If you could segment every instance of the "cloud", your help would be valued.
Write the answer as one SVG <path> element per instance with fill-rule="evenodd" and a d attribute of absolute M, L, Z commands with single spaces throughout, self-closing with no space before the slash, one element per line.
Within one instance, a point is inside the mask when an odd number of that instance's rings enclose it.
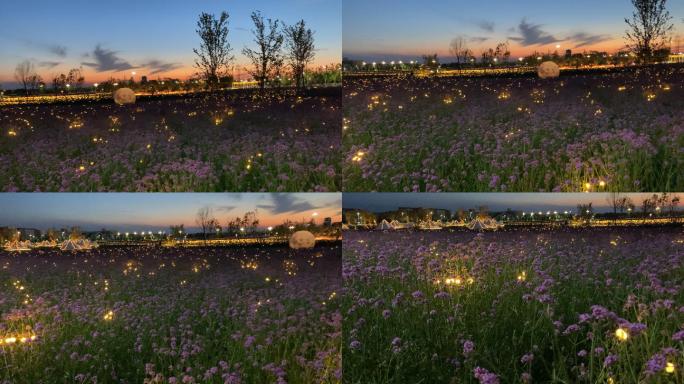
<path fill-rule="evenodd" d="M 63 58 L 67 56 L 67 47 L 62 45 L 50 43 L 34 41 L 29 39 L 23 39 L 23 38 L 18 40 L 29 47 L 33 47 L 45 50 L 52 54 Z"/>
<path fill-rule="evenodd" d="M 283 193 L 274 193 L 270 195 L 273 204 L 270 205 L 266 204 L 256 206 L 259 208 L 268 210 L 271 214 L 292 213 L 304 212 L 318 208 L 308 201 L 297 198 L 291 194 Z"/>
<path fill-rule="evenodd" d="M 529 23 L 523 18 L 518 27 L 518 30 L 522 36 L 518 36 L 508 37 L 512 40 L 517 41 L 523 46 L 540 45 L 555 43 L 562 41 L 541 29 L 542 25 Z"/>
<path fill-rule="evenodd" d="M 48 45 L 47 47 L 50 52 L 60 57 L 66 57 L 67 53 L 67 49 L 65 46 L 59 45 Z"/>
<path fill-rule="evenodd" d="M 154 59 L 142 64 L 143 67 L 147 67 L 151 70 L 150 74 L 155 74 L 167 72 L 181 67 L 181 65 L 177 63 L 169 63 L 163 62 L 159 60 Z"/>
<path fill-rule="evenodd" d="M 114 71 L 121 71 L 136 68 L 125 60 L 117 56 L 117 52 L 105 49 L 98 44 L 93 51 L 93 57 L 96 62 L 82 62 L 83 65 L 95 68 L 97 72 Z"/>
<path fill-rule="evenodd" d="M 227 205 L 220 205 L 215 207 L 216 211 L 221 212 L 229 212 L 235 209 L 236 207 L 237 206 Z"/>
<path fill-rule="evenodd" d="M 488 38 L 490 37 L 479 36 L 475 36 L 473 37 L 469 37 L 469 41 L 477 43 L 482 43 L 490 39 Z"/>
<path fill-rule="evenodd" d="M 61 64 L 61 62 L 51 61 L 42 61 L 38 63 L 38 66 L 43 67 L 50 69 L 51 69 Z"/>
<path fill-rule="evenodd" d="M 584 32 L 579 32 L 567 37 L 567 40 L 575 41 L 576 47 L 580 47 L 593 45 L 602 42 L 612 39 L 609 35 L 591 35 Z"/>
<path fill-rule="evenodd" d="M 494 32 L 495 24 L 494 22 L 485 20 L 481 20 L 476 23 L 479 28 L 487 32 Z"/>

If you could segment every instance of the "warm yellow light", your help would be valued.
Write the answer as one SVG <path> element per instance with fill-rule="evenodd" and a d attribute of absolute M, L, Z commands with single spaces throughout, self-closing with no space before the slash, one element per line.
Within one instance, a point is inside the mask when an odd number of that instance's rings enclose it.
<path fill-rule="evenodd" d="M 671 362 L 667 362 L 666 365 L 665 370 L 666 372 L 671 374 L 675 372 L 675 365 Z"/>
<path fill-rule="evenodd" d="M 602 187 L 604 187 L 606 185 L 605 181 L 600 180 L 602 181 L 599 182 L 599 186 Z"/>
<path fill-rule="evenodd" d="M 520 281 L 521 281 L 521 282 L 526 280 L 526 273 L 527 272 L 523 271 L 519 274 L 518 273 L 517 280 Z"/>
<path fill-rule="evenodd" d="M 114 312 L 111 310 L 110 309 L 103 317 L 103 319 L 106 321 L 110 321 L 112 320 L 114 316 Z"/>
<path fill-rule="evenodd" d="M 592 185 L 590 184 L 592 183 L 587 182 L 586 184 L 585 182 L 585 187 L 586 189 L 590 189 Z"/>
<path fill-rule="evenodd" d="M 615 331 L 615 335 L 617 339 L 621 341 L 625 341 L 629 338 L 629 334 L 628 333 L 625 329 L 621 328 L 619 328 Z"/>

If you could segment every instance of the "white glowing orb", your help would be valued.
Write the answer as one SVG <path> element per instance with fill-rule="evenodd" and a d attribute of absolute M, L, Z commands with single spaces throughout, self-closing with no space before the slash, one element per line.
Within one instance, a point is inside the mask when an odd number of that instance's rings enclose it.
<path fill-rule="evenodd" d="M 543 79 L 548 78 L 554 78 L 559 77 L 560 73 L 560 68 L 555 62 L 551 61 L 542 62 L 538 68 L 538 76 Z"/>
<path fill-rule="evenodd" d="M 134 91 L 129 88 L 121 88 L 116 90 L 113 94 L 113 96 L 115 103 L 120 105 L 129 104 L 135 103 L 136 97 Z"/>
<path fill-rule="evenodd" d="M 291 235 L 289 240 L 289 244 L 290 248 L 295 249 L 304 249 L 313 248 L 315 245 L 315 236 L 311 232 L 307 231 L 298 231 Z"/>

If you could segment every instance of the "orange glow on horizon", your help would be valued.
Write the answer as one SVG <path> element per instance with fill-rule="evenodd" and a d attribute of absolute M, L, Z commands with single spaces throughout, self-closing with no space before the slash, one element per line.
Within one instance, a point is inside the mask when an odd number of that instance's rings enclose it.
<path fill-rule="evenodd" d="M 86 66 L 82 67 L 86 87 L 94 83 L 101 83 L 111 79 L 120 80 L 127 80 L 131 78 L 133 70 L 136 74 L 134 76 L 135 81 L 139 82 L 142 76 L 146 76 L 148 80 L 153 80 L 169 78 L 185 81 L 195 76 L 197 70 L 192 63 L 183 63 L 183 67 L 161 73 L 153 74 L 151 69 L 143 67 L 122 71 L 117 71 L 97 72 L 93 69 Z M 48 89 L 51 85 L 52 79 L 59 74 L 68 72 L 70 68 L 79 67 L 78 65 L 72 65 L 64 64 L 49 70 L 37 68 L 38 73 L 42 78 Z M 306 68 L 312 70 L 341 63 L 341 56 L 329 55 L 320 57 L 316 57 L 314 62 L 310 63 Z M 236 80 L 246 80 L 251 77 L 246 70 L 246 63 L 240 62 L 235 62 L 233 71 L 230 71 L 234 76 Z M 0 68 L 0 82 L 5 82 L 12 83 L 16 82 L 13 75 L 14 69 L 8 62 L 8 67 Z"/>

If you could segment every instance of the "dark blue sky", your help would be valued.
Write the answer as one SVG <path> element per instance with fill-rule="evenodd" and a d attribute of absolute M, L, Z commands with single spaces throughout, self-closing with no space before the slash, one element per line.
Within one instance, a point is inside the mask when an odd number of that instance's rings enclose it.
<path fill-rule="evenodd" d="M 98 63 L 95 51 L 99 44 L 99 57 L 114 63 L 115 70 L 98 71 L 96 67 L 84 65 L 86 82 L 102 81 L 112 76 L 129 78 L 131 69 L 125 64 L 136 67 L 137 76 L 146 75 L 151 78 L 159 76 L 186 77 L 193 72 L 194 48 L 199 46 L 199 38 L 195 32 L 198 15 L 202 12 L 218 14 L 223 10 L 229 12 L 229 41 L 234 50 L 236 73 L 247 63 L 241 52 L 243 46 L 252 44 L 250 12 L 260 10 L 265 17 L 277 18 L 290 25 L 303 18 L 315 32 L 317 55 L 314 65 L 339 63 L 341 59 L 341 0 L 146 0 L 1 0 L 0 5 L 0 84 L 6 87 L 13 82 L 13 72 L 16 64 L 24 60 L 33 60 L 39 73 L 45 80 L 86 63 Z"/>
<path fill-rule="evenodd" d="M 325 217 L 331 217 L 339 222 L 341 215 L 341 193 L 295 193 L 281 194 L 259 193 L 0 193 L 0 226 L 33 227 L 44 229 L 51 227 L 66 227 L 78 225 L 87 230 L 95 230 L 103 227 L 119 230 L 166 230 L 170 224 L 185 224 L 186 228 L 195 227 L 195 215 L 199 209 L 206 206 L 210 207 L 222 226 L 229 220 L 257 208 L 262 226 L 277 225 L 288 219 L 295 221 L 309 220 L 315 211 L 319 222 Z"/>
<path fill-rule="evenodd" d="M 623 37 L 626 26 L 623 19 L 632 15 L 632 6 L 630 0 L 583 0 L 561 1 L 535 0 L 489 0 L 483 1 L 461 0 L 429 0 L 415 1 L 393 0 L 344 0 L 343 7 L 344 30 L 343 35 L 343 53 L 345 57 L 369 60 L 409 60 L 419 58 L 421 54 L 438 53 L 441 57 L 448 56 L 449 41 L 456 36 L 463 36 L 468 41 L 468 45 L 478 56 L 483 48 L 495 47 L 498 42 L 509 41 L 513 58 L 536 51 L 544 52 L 549 51 L 570 49 L 577 51 L 594 49 L 612 51 L 624 45 Z M 684 0 L 668 0 L 668 7 L 675 25 L 675 35 L 680 35 L 684 47 Z"/>
<path fill-rule="evenodd" d="M 486 206 L 492 211 L 502 211 L 508 209 L 527 211 L 568 210 L 575 210 L 577 204 L 593 202 L 593 207 L 598 211 L 610 211 L 607 200 L 609 193 L 345 193 L 343 197 L 343 208 L 360 208 L 375 212 L 393 210 L 399 207 L 411 207 L 442 208 L 451 210 L 475 208 L 479 206 Z M 653 194 L 645 193 L 629 193 L 622 196 L 629 196 L 636 205 L 640 204 L 644 197 L 649 197 Z"/>

